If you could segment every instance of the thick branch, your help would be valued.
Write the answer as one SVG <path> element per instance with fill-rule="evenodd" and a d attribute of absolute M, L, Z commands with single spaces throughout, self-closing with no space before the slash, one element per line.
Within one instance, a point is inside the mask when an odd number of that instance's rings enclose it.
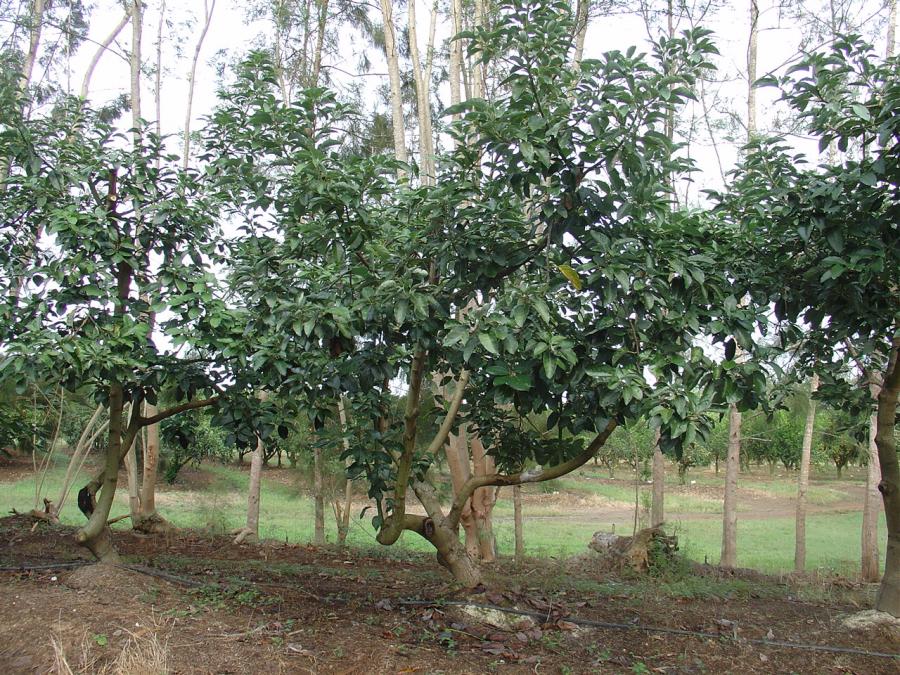
<path fill-rule="evenodd" d="M 405 513 L 406 494 L 409 480 L 416 441 L 421 392 L 425 369 L 426 353 L 421 347 L 416 352 L 411 365 L 409 387 L 406 401 L 402 452 L 398 460 L 397 475 L 394 487 L 393 513 L 399 517 L 392 516 L 386 520 L 377 537 L 378 542 L 385 545 L 390 545 L 396 542 L 404 528 L 402 518 Z"/>
<path fill-rule="evenodd" d="M 454 426 L 463 398 L 464 393 L 469 377 L 469 371 L 463 370 L 460 374 L 453 397 L 444 419 L 438 431 L 426 451 L 429 454 L 436 454 L 444 445 L 450 432 Z"/>
<path fill-rule="evenodd" d="M 477 488 L 492 486 L 508 486 L 548 481 L 570 473 L 589 461 L 604 444 L 617 426 L 616 419 L 611 419 L 604 430 L 596 436 L 583 452 L 567 461 L 547 468 L 538 468 L 512 474 L 501 474 L 497 473 L 479 476 L 472 476 L 464 485 L 454 498 L 454 502 L 445 522 L 447 526 L 455 529 L 458 525 L 464 505 Z"/>
<path fill-rule="evenodd" d="M 210 398 L 186 402 L 172 407 L 158 413 L 150 417 L 140 417 L 140 426 L 148 426 L 159 422 L 172 416 L 183 412 L 214 405 L 219 402 L 219 396 L 215 396 Z"/>

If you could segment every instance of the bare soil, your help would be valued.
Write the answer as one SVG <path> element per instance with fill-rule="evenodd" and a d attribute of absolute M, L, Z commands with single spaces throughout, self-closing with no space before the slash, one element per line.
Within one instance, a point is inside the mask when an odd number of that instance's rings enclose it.
<path fill-rule="evenodd" d="M 860 610 L 866 603 L 849 593 L 829 604 L 799 601 L 790 588 L 758 574 L 748 575 L 750 592 L 689 600 L 654 591 L 653 581 L 601 571 L 595 561 L 585 557 L 567 562 L 531 561 L 519 567 L 505 560 L 488 571 L 486 589 L 464 595 L 430 556 L 391 556 L 267 542 L 257 546 L 235 546 L 230 540 L 187 531 L 160 538 L 116 531 L 115 540 L 127 567 L 88 565 L 76 568 L 20 570 L 7 569 L 86 560 L 86 553 L 72 542 L 72 529 L 40 525 L 35 531 L 27 517 L 9 517 L 0 522 L 0 674 L 57 672 L 53 640 L 74 672 L 100 672 L 125 651 L 152 639 L 165 650 L 168 673 L 598 673 L 651 672 L 673 673 L 774 672 L 833 673 L 897 673 L 900 660 L 755 644 L 747 639 L 764 639 L 895 653 L 900 651 L 899 637 L 882 631 L 848 631 L 839 625 L 838 615 Z M 535 624 L 514 623 L 504 630 L 462 615 L 457 607 L 442 603 L 464 600 L 538 613 Z M 704 632 L 714 637 L 578 626 L 575 620 Z M 696 575 L 722 575 L 717 569 L 696 567 Z M 619 581 L 624 592 L 610 594 L 608 581 Z M 637 584 L 647 592 L 628 592 Z M 111 665 L 107 672 L 127 672 Z"/>

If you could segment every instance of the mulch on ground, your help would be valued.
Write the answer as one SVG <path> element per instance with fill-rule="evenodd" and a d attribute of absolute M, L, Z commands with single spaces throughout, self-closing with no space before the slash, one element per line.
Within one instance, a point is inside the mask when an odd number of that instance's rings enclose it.
<path fill-rule="evenodd" d="M 862 608 L 850 602 L 806 602 L 793 597 L 787 587 L 778 592 L 697 599 L 671 596 L 663 592 L 629 593 L 629 578 L 621 578 L 622 594 L 589 591 L 614 573 L 593 570 L 590 561 L 533 561 L 518 567 L 505 559 L 486 572 L 486 587 L 473 594 L 460 591 L 431 556 L 359 551 L 265 542 L 257 546 L 235 545 L 227 538 L 186 531 L 155 537 L 117 530 L 114 540 L 128 567 L 87 566 L 75 568 L 0 572 L 0 673 L 54 673 L 54 639 L 75 672 L 99 672 L 128 646 L 152 637 L 165 648 L 170 673 L 486 673 L 589 673 L 604 672 L 720 673 L 725 672 L 896 673 L 900 661 L 869 656 L 760 645 L 748 640 L 771 640 L 895 653 L 900 651 L 898 637 L 881 630 L 850 631 L 839 625 L 838 616 Z M 41 525 L 32 532 L 32 520 L 22 516 L 0 519 L 0 567 L 33 566 L 55 562 L 88 561 L 85 552 L 72 541 L 73 529 Z M 530 620 L 517 615 L 500 627 L 459 611 L 459 600 L 517 609 L 538 617 Z M 653 626 L 674 631 L 698 631 L 707 636 L 641 631 L 626 626 Z M 620 625 L 615 629 L 578 625 L 583 621 Z M 778 585 L 763 578 L 753 583 Z"/>

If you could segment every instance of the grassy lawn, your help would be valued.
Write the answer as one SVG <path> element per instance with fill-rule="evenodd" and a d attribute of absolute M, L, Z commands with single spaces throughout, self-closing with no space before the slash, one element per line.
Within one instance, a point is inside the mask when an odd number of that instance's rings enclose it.
<path fill-rule="evenodd" d="M 552 492 L 599 498 L 594 506 L 603 509 L 620 509 L 617 530 L 630 535 L 634 487 L 626 481 L 611 483 L 579 478 L 556 481 L 551 490 L 531 490 L 548 495 L 547 502 L 525 507 L 525 542 L 528 555 L 559 558 L 584 552 L 594 531 L 610 528 L 610 523 L 593 522 L 576 507 L 554 502 Z M 157 499 L 160 510 L 174 525 L 226 532 L 244 525 L 248 473 L 231 466 L 209 464 L 203 467 L 205 477 L 203 489 L 162 488 Z M 290 472 L 282 471 L 277 475 L 264 473 L 260 511 L 260 534 L 264 538 L 293 542 L 309 542 L 313 535 L 313 502 L 290 478 Z M 670 526 L 678 536 L 683 552 L 693 560 L 715 563 L 719 557 L 721 536 L 720 503 L 713 497 L 677 493 L 676 484 L 665 499 Z M 853 575 L 858 568 L 861 511 L 811 514 L 807 522 L 808 567 Z M 793 569 L 794 517 L 746 518 L 738 519 L 738 565 L 773 573 Z M 33 503 L 34 483 L 30 477 L 0 486 L 0 509 L 4 514 L 12 509 L 27 510 Z M 513 549 L 512 503 L 507 494 L 502 495 L 495 511 L 495 531 L 500 554 L 510 554 Z M 795 487 L 791 479 L 747 480 L 740 484 L 762 499 L 792 497 Z M 391 553 L 376 544 L 369 514 L 361 520 L 353 513 L 348 541 L 353 545 Z M 812 503 L 825 505 L 848 497 L 838 481 L 826 486 L 814 486 L 810 493 Z M 429 551 L 431 545 L 415 535 L 405 534 L 395 548 L 397 555 L 406 550 Z M 55 465 L 48 474 L 46 484 L 55 499 L 65 471 L 64 465 Z M 78 524 L 84 521 L 74 505 L 74 493 L 63 512 L 63 523 Z M 127 512 L 127 493 L 121 488 L 112 512 L 113 517 Z M 330 541 L 335 537 L 330 507 L 326 504 L 326 527 Z M 884 545 L 884 522 L 881 518 L 879 540 Z M 704 476 L 707 485 L 713 484 L 709 476 Z M 126 520 L 115 527 L 128 527 Z"/>

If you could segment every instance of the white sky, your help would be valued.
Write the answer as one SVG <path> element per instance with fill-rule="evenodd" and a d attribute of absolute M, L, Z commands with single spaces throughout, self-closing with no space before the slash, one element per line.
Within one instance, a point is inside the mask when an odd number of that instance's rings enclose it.
<path fill-rule="evenodd" d="M 169 1 L 167 15 L 175 26 L 164 31 L 164 72 L 162 90 L 162 125 L 164 133 L 180 133 L 183 127 L 187 95 L 187 74 L 203 15 L 204 0 Z M 196 78 L 192 130 L 200 129 L 200 119 L 213 109 L 218 81 L 213 62 L 226 53 L 232 60 L 252 47 L 253 38 L 266 29 L 265 24 L 245 25 L 243 4 L 235 0 L 218 0 L 211 28 L 203 47 Z M 721 53 L 718 77 L 725 82 L 707 87 L 707 105 L 712 105 L 715 97 L 742 120 L 746 113 L 746 57 L 750 2 L 742 0 L 707 16 L 702 25 L 714 30 L 716 43 Z M 801 32 L 791 19 L 783 17 L 775 0 L 761 0 L 758 75 L 780 67 L 796 55 Z M 618 15 L 592 20 L 586 42 L 586 58 L 598 56 L 604 51 L 637 45 L 646 49 L 648 35 L 642 19 L 635 15 Z M 129 69 L 125 58 L 132 42 L 130 24 L 120 34 L 115 51 L 105 55 L 94 75 L 90 95 L 95 102 L 107 101 L 129 90 Z M 691 186 L 691 199 L 696 197 L 698 187 L 718 187 L 721 183 L 718 162 L 705 124 L 696 124 L 691 151 L 703 172 L 694 178 L 702 185 Z M 99 0 L 91 20 L 91 41 L 100 42 L 123 14 L 114 0 Z M 144 59 L 149 64 L 155 62 L 158 13 L 154 3 L 146 9 L 143 42 Z M 87 64 L 97 47 L 89 41 L 71 59 L 72 89 L 78 90 Z M 773 118 L 774 89 L 758 91 L 760 128 L 765 129 Z M 715 149 L 726 172 L 737 159 L 737 144 L 725 141 L 720 131 Z M 155 119 L 152 74 L 143 77 L 143 118 Z M 356 68 L 353 52 L 362 46 L 342 43 L 343 62 L 331 63 L 350 73 Z M 426 35 L 429 3 L 417 0 L 421 49 Z M 879 0 L 859 4 L 858 16 L 870 16 L 880 8 Z M 384 82 L 383 77 L 361 77 L 365 91 L 374 93 L 374 87 Z M 683 119 L 702 118 L 702 107 L 697 105 L 685 111 Z M 373 72 L 385 72 L 382 55 L 372 54 Z M 406 20 L 406 11 L 395 10 L 395 22 L 402 26 Z M 334 73 L 337 84 L 350 85 L 351 77 Z M 440 21 L 437 42 L 447 35 L 447 27 Z M 809 11 L 815 11 L 815 0 L 803 1 Z M 676 30 L 689 28 L 688 20 L 681 19 Z M 814 146 L 804 147 L 805 151 L 815 153 Z M 193 26 L 185 24 L 193 18 Z"/>

